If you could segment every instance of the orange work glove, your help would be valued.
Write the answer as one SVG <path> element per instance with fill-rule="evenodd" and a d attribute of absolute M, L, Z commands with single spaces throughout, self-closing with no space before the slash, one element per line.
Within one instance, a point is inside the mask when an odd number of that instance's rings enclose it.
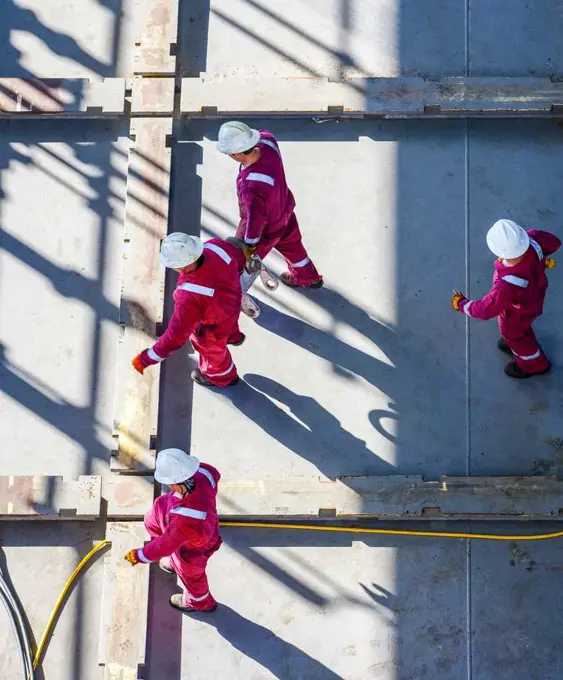
<path fill-rule="evenodd" d="M 455 311 L 462 311 L 460 308 L 460 303 L 467 299 L 465 295 L 460 292 L 456 290 L 454 290 L 454 294 L 452 298 L 452 306 Z"/>
<path fill-rule="evenodd" d="M 132 359 L 132 364 L 136 371 L 142 374 L 147 367 L 153 365 L 158 362 L 153 361 L 149 356 L 147 350 L 144 350 Z"/>
<path fill-rule="evenodd" d="M 142 362 L 141 355 L 142 354 L 137 354 L 132 361 L 132 364 L 135 369 L 138 373 L 143 374 L 145 367 Z"/>
<path fill-rule="evenodd" d="M 257 249 L 257 245 L 249 245 L 247 243 L 244 250 L 247 262 L 249 262 L 252 257 L 255 253 Z"/>
<path fill-rule="evenodd" d="M 137 556 L 137 551 L 138 550 L 134 549 L 126 553 L 125 557 L 123 558 L 129 562 L 131 566 L 134 566 L 140 562 L 140 561 Z"/>

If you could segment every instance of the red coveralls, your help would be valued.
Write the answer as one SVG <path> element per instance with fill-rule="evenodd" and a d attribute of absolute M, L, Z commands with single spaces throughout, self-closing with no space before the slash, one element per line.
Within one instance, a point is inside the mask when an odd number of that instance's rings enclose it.
<path fill-rule="evenodd" d="M 257 253 L 262 260 L 275 247 L 287 261 L 292 283 L 307 286 L 320 280 L 320 275 L 309 258 L 303 244 L 298 222 L 294 212 L 295 200 L 286 182 L 285 173 L 280 151 L 275 137 L 269 131 L 260 130 L 259 148 L 261 152 L 259 160 L 245 168 L 242 165 L 237 178 L 237 192 L 239 204 L 240 220 L 236 236 L 250 245 L 257 245 Z"/>
<path fill-rule="evenodd" d="M 460 310 L 470 317 L 485 320 L 498 316 L 498 323 L 501 334 L 514 354 L 515 361 L 519 368 L 528 373 L 542 372 L 548 368 L 549 362 L 538 343 L 532 327 L 533 321 L 542 314 L 544 300 L 548 284 L 545 268 L 545 258 L 559 249 L 561 242 L 559 238 L 548 232 L 537 230 L 531 230 L 527 232 L 530 238 L 530 245 L 521 262 L 511 268 L 500 261 L 496 261 L 491 291 L 481 300 L 466 300 L 459 303 Z"/>
<path fill-rule="evenodd" d="M 185 591 L 185 604 L 199 610 L 210 610 L 217 604 L 210 592 L 206 572 L 206 567 L 209 557 L 218 550 L 222 542 L 220 534 L 216 506 L 217 489 L 221 474 L 211 465 L 202 463 L 194 476 L 196 486 L 193 492 L 182 498 L 172 492 L 158 497 L 152 508 L 145 516 L 145 526 L 152 540 L 136 553 L 140 562 L 153 562 L 169 556 L 173 568 L 183 584 Z"/>
<path fill-rule="evenodd" d="M 199 268 L 188 273 L 181 273 L 174 294 L 175 308 L 165 333 L 148 352 L 149 358 L 154 364 L 165 359 L 189 339 L 193 347 L 199 354 L 199 368 L 203 376 L 218 387 L 225 387 L 237 377 L 237 370 L 227 346 L 227 342 L 237 342 L 241 337 L 238 321 L 241 303 L 240 275 L 246 263 L 246 258 L 241 249 L 220 239 L 211 239 L 204 244 L 204 262 Z"/>

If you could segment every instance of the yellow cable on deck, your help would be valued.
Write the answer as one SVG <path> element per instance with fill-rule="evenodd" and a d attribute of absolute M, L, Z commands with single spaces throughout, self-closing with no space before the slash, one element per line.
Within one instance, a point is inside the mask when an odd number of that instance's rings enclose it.
<path fill-rule="evenodd" d="M 43 651 L 55 620 L 58 614 L 61 605 L 70 587 L 83 568 L 95 554 L 105 547 L 110 542 L 103 540 L 92 549 L 79 563 L 67 581 L 55 605 L 48 621 L 44 632 L 39 643 L 34 659 L 33 665 L 34 671 L 38 667 Z"/>
<path fill-rule="evenodd" d="M 563 537 L 563 531 L 549 533 L 524 535 L 488 534 L 461 532 L 426 531 L 410 530 L 384 529 L 322 525 L 280 523 L 224 521 L 219 524 L 224 527 L 233 527 L 279 529 L 323 531 L 385 535 L 430 537 L 503 541 L 532 541 L 552 539 Z M 67 581 L 54 607 L 37 649 L 34 660 L 34 670 L 38 667 L 43 651 L 60 608 L 69 589 L 84 567 L 94 555 L 108 545 L 109 541 L 103 540 L 90 551 L 80 562 Z"/>
<path fill-rule="evenodd" d="M 503 541 L 526 541 L 551 539 L 563 536 L 563 531 L 551 533 L 530 535 L 518 535 L 486 534 L 459 532 L 424 531 L 406 530 L 382 529 L 351 527 L 341 527 L 316 525 L 254 522 L 246 522 L 227 521 L 221 522 L 221 526 L 267 528 L 295 529 L 300 530 L 330 531 L 350 533 L 364 533 L 384 535 L 419 536 L 431 537 L 477 539 Z"/>

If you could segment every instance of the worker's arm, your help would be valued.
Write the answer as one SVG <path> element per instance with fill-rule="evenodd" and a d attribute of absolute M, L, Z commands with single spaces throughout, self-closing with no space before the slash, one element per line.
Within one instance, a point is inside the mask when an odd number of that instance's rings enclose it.
<path fill-rule="evenodd" d="M 241 197 L 241 214 L 244 227 L 244 240 L 247 245 L 255 248 L 259 242 L 266 223 L 266 201 L 265 197 L 247 187 Z"/>
<path fill-rule="evenodd" d="M 172 514 L 169 524 L 164 533 L 160 536 L 152 540 L 142 548 L 133 551 L 136 562 L 126 557 L 132 564 L 154 562 L 169 556 L 180 549 L 182 546 L 187 544 L 196 546 L 201 544 L 203 536 L 203 525 L 201 520 L 192 519 Z"/>
<path fill-rule="evenodd" d="M 471 300 L 464 298 L 458 302 L 458 311 L 465 313 L 468 317 L 484 320 L 488 320 L 497 316 L 510 307 L 514 305 L 514 297 L 509 285 L 503 282 L 496 282 L 488 294 L 479 300 Z"/>
<path fill-rule="evenodd" d="M 528 235 L 538 243 L 542 249 L 544 256 L 548 256 L 556 252 L 561 247 L 561 240 L 555 235 L 549 232 L 538 230 L 529 230 Z"/>
<path fill-rule="evenodd" d="M 152 347 L 145 350 L 135 357 L 132 362 L 134 367 L 138 372 L 143 373 L 144 369 L 165 359 L 173 352 L 185 344 L 201 319 L 201 309 L 198 303 L 198 296 L 188 291 L 176 291 L 177 299 L 172 317 L 164 334 Z"/>

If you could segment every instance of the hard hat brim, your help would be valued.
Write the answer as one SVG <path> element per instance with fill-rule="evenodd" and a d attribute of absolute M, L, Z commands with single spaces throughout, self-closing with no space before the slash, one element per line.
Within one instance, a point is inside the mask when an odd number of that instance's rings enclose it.
<path fill-rule="evenodd" d="M 530 244 L 529 236 L 525 230 L 523 230 L 523 237 L 521 242 L 515 247 L 511 249 L 501 249 L 495 246 L 493 240 L 490 236 L 490 231 L 487 235 L 487 245 L 493 254 L 504 259 L 515 259 L 526 253 Z"/>
<path fill-rule="evenodd" d="M 185 474 L 174 476 L 163 475 L 158 472 L 158 469 L 155 469 L 154 477 L 157 482 L 167 485 L 174 484 L 179 484 L 184 482 L 194 476 L 200 467 L 200 461 L 194 456 L 190 456 L 190 466 L 185 469 Z"/>
<path fill-rule="evenodd" d="M 259 131 L 255 129 L 251 129 L 251 138 L 249 142 L 245 143 L 243 147 L 231 146 L 225 145 L 218 141 L 216 143 L 216 148 L 220 153 L 227 154 L 231 154 L 240 153 L 248 150 L 254 147 L 260 140 L 260 135 Z"/>
<path fill-rule="evenodd" d="M 194 252 L 189 257 L 181 258 L 175 258 L 167 257 L 161 250 L 160 255 L 160 260 L 163 266 L 174 269 L 185 267 L 196 262 L 203 253 L 204 245 L 200 238 L 198 239 L 197 246 Z"/>

